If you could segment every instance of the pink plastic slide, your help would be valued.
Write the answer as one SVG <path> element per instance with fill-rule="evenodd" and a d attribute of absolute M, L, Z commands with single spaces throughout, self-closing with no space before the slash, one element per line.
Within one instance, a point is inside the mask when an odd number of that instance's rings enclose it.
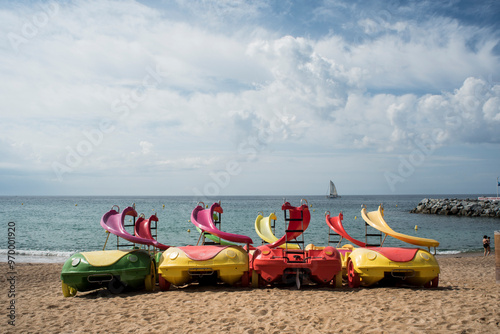
<path fill-rule="evenodd" d="M 360 247 L 366 247 L 366 243 L 364 243 L 351 237 L 345 230 L 342 223 L 343 218 L 343 214 L 341 212 L 338 216 L 330 217 L 330 214 L 327 214 L 325 219 L 328 226 L 336 233 Z"/>
<path fill-rule="evenodd" d="M 133 243 L 141 244 L 145 245 L 149 245 L 163 249 L 169 248 L 168 246 L 162 245 L 152 238 L 147 238 L 139 236 L 134 236 L 129 233 L 125 230 L 124 223 L 125 217 L 128 216 L 137 217 L 137 212 L 131 207 L 127 207 L 120 213 L 113 209 L 112 209 L 105 214 L 103 216 L 100 223 L 103 228 L 109 232 L 115 235 Z M 150 230 L 148 235 L 151 236 Z M 167 248 L 160 248 L 165 247 Z"/>
<path fill-rule="evenodd" d="M 191 218 L 191 222 L 201 230 L 204 232 L 207 232 L 227 241 L 239 243 L 252 244 L 253 242 L 251 238 L 247 236 L 225 232 L 219 230 L 215 225 L 213 219 L 214 212 L 223 213 L 222 207 L 218 203 L 214 203 L 209 209 L 205 209 L 199 205 L 192 211 Z"/>
<path fill-rule="evenodd" d="M 289 224 L 286 232 L 284 236 L 272 243 L 264 246 L 271 248 L 276 248 L 283 244 L 298 237 L 307 229 L 310 222 L 310 212 L 308 208 L 307 204 L 303 204 L 299 207 L 293 207 L 289 202 L 285 202 L 282 206 L 282 210 L 289 210 L 290 218 Z"/>

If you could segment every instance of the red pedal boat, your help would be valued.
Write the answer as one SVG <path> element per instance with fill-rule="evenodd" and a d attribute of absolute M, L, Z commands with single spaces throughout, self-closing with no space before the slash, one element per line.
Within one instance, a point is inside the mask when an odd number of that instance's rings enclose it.
<path fill-rule="evenodd" d="M 298 236 L 303 238 L 303 233 L 309 225 L 310 219 L 310 214 L 306 200 L 302 200 L 300 207 L 294 207 L 288 202 L 283 203 L 282 210 L 284 211 L 285 221 L 288 225 L 284 236 L 272 243 L 258 247 L 251 257 L 252 279 L 252 286 L 257 287 L 275 283 L 290 283 L 295 282 L 299 289 L 302 282 L 309 281 L 320 284 L 329 284 L 333 281 L 334 287 L 342 287 L 342 269 L 340 253 L 333 247 L 329 246 L 319 250 L 304 250 L 304 240 L 297 240 Z M 296 243 L 302 246 L 300 249 L 283 248 L 278 248 L 281 244 Z"/>

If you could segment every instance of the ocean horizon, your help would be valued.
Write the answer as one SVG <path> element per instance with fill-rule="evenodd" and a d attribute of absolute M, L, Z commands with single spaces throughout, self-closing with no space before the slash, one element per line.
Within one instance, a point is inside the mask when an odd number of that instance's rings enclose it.
<path fill-rule="evenodd" d="M 189 196 L 59 196 L 52 195 L 20 196 L 0 196 L 0 213 L 4 218 L 5 236 L 9 226 L 15 225 L 14 242 L 17 262 L 63 262 L 76 252 L 102 250 L 107 234 L 100 225 L 100 218 L 116 204 L 122 209 L 135 204 L 138 214 L 150 215 L 156 213 L 158 217 L 158 239 L 161 243 L 174 246 L 195 245 L 199 236 L 190 220 L 191 212 L 201 200 L 206 206 L 220 201 L 223 211 L 221 229 L 228 232 L 246 235 L 252 238 L 255 246 L 263 244 L 254 229 L 255 219 L 260 211 L 266 216 L 273 212 L 277 214 L 276 233 L 278 237 L 284 234 L 284 222 L 281 208 L 284 198 L 294 206 L 299 206 L 302 198 L 307 201 L 311 214 L 311 222 L 304 234 L 305 244 L 326 245 L 328 241 L 328 228 L 325 222 L 325 211 L 337 216 L 342 211 L 344 218 L 343 223 L 347 232 L 356 239 L 365 240 L 365 224 L 360 214 L 361 205 L 366 205 L 368 211 L 376 211 L 381 203 L 384 207 L 384 216 L 388 224 L 397 232 L 436 240 L 441 242 L 436 254 L 450 254 L 482 252 L 482 235 L 493 236 L 494 231 L 500 229 L 500 218 L 466 217 L 414 214 L 409 212 L 424 198 L 452 198 L 473 199 L 488 194 L 417 194 L 413 195 L 343 195 L 339 198 L 329 199 L 325 195 L 311 196 L 258 196 L 244 195 L 209 197 Z M 0 248 L 0 262 L 6 262 L 9 240 L 7 236 Z M 384 242 L 384 246 L 411 246 L 388 236 Z M 113 249 L 117 238 L 111 235 L 106 249 Z"/>

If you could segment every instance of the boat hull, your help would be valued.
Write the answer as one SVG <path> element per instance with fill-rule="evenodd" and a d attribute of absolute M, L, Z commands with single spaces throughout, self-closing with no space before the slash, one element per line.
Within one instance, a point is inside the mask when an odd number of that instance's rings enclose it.
<path fill-rule="evenodd" d="M 154 261 L 146 251 L 140 250 L 129 250 L 125 251 L 107 251 L 85 252 L 77 253 L 72 256 L 64 263 L 60 277 L 63 283 L 63 292 L 65 285 L 77 291 L 88 291 L 106 287 L 113 292 L 121 290 L 121 287 L 128 287 L 136 289 L 144 287 L 146 283 L 146 277 L 155 272 L 154 265 Z"/>
<path fill-rule="evenodd" d="M 282 282 L 286 283 L 295 282 L 295 276 L 307 275 L 310 280 L 319 284 L 328 284 L 335 279 L 337 275 L 341 275 L 342 267 L 340 253 L 334 248 L 330 246 L 320 249 L 312 249 L 303 251 L 289 250 L 278 248 L 272 249 L 263 245 L 255 251 L 252 258 L 252 285 L 255 286 Z M 253 282 L 258 278 L 261 283 Z"/>
<path fill-rule="evenodd" d="M 343 278 L 347 278 L 347 261 L 348 263 L 349 256 L 354 248 L 355 247 L 349 244 L 346 244 L 340 248 L 336 248 L 339 253 L 340 253 L 342 266 L 342 274 Z M 325 248 L 324 246 L 316 246 L 313 244 L 309 244 L 306 246 L 306 250 L 321 250 Z"/>
<path fill-rule="evenodd" d="M 175 285 L 184 285 L 196 281 L 199 277 L 217 275 L 218 279 L 228 284 L 233 285 L 242 279 L 244 275 L 248 275 L 249 267 L 249 260 L 247 252 L 241 246 L 189 246 L 189 253 L 194 255 L 206 252 L 207 247 L 217 248 L 212 257 L 208 258 L 200 257 L 197 259 L 190 258 L 187 253 L 187 247 L 172 247 L 163 253 L 158 268 L 158 274 L 162 276 L 168 282 Z"/>
<path fill-rule="evenodd" d="M 438 263 L 434 256 L 429 252 L 419 248 L 411 260 L 402 262 L 392 260 L 383 255 L 374 248 L 356 248 L 350 253 L 348 261 L 352 263 L 352 272 L 349 276 L 353 275 L 359 277 L 361 286 L 370 286 L 386 278 L 394 279 L 406 285 L 423 286 L 429 284 L 439 276 L 440 270 Z M 393 250 L 397 253 L 397 248 Z"/>

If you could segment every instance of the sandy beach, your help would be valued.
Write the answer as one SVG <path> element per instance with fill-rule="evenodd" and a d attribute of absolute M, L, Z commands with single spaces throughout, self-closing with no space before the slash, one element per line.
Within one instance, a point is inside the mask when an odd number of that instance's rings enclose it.
<path fill-rule="evenodd" d="M 244 333 L 340 333 L 344 332 L 385 333 L 405 332 L 414 333 L 491 333 L 500 332 L 500 315 L 498 305 L 500 285 L 495 283 L 495 259 L 494 254 L 486 258 L 478 254 L 471 256 L 438 256 L 441 272 L 439 288 L 435 289 L 400 287 L 380 287 L 353 289 L 346 287 L 335 289 L 306 286 L 298 290 L 294 288 L 234 288 L 229 286 L 203 287 L 194 285 L 182 288 L 174 288 L 166 292 L 130 292 L 114 296 L 106 290 L 82 293 L 72 298 L 64 298 L 61 291 L 60 272 L 62 264 L 17 264 L 15 268 L 15 327 L 9 324 L 9 277 L 7 263 L 0 264 L 2 274 L 0 280 L 2 288 L 1 297 L 2 313 L 0 331 L 4 333 L 211 333 L 223 332 Z"/>

